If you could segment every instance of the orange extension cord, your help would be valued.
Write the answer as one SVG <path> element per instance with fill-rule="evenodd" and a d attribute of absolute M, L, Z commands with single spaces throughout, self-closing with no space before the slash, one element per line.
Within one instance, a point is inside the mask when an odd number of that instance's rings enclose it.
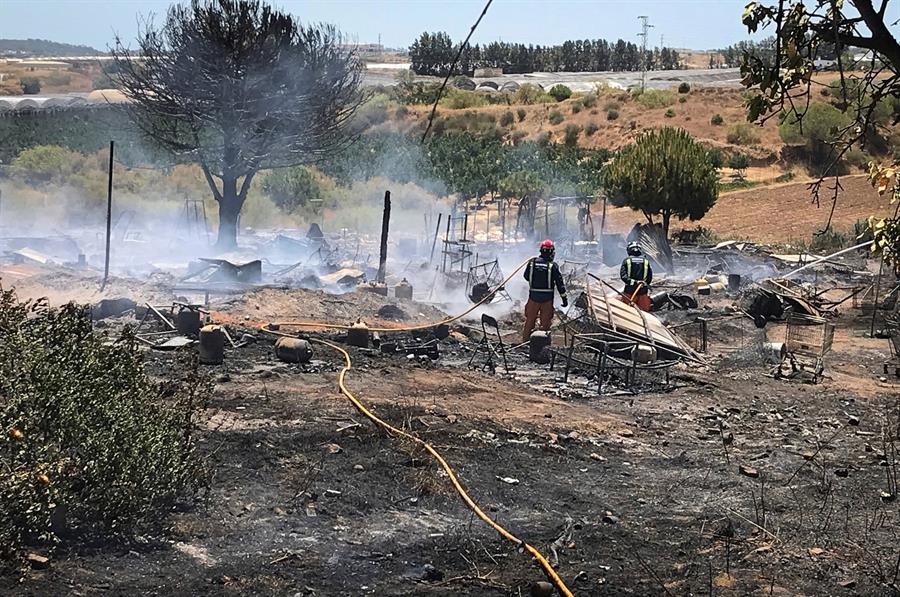
<path fill-rule="evenodd" d="M 437 461 L 448 476 L 454 488 L 469 508 L 484 522 L 495 530 L 504 538 L 523 548 L 536 560 L 549 580 L 563 597 L 574 597 L 574 595 L 544 556 L 536 548 L 515 536 L 486 514 L 474 501 L 465 490 L 451 466 L 431 444 L 382 420 L 369 410 L 347 387 L 345 381 L 346 374 L 352 367 L 351 355 L 342 347 L 329 341 L 311 338 L 310 341 L 327 346 L 337 351 L 343 356 L 345 364 L 339 374 L 338 385 L 343 395 L 348 398 L 357 410 L 375 424 L 396 436 L 402 437 L 421 445 Z M 450 323 L 464 317 L 488 300 L 528 263 L 527 259 L 522 263 L 480 301 L 459 315 L 447 318 L 439 322 L 401 328 L 369 328 L 369 331 L 382 333 L 419 330 L 431 328 Z M 277 323 L 282 326 L 307 327 L 348 330 L 350 326 L 312 322 L 289 321 Z M 262 326 L 261 331 L 280 336 L 293 337 L 289 334 L 272 330 Z"/>

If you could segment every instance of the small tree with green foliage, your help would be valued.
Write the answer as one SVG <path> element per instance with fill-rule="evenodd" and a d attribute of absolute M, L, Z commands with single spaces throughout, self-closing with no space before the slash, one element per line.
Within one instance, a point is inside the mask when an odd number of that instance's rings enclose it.
<path fill-rule="evenodd" d="M 311 204 L 317 204 L 322 198 L 322 188 L 307 167 L 295 166 L 288 168 L 274 170 L 266 173 L 262 180 L 262 189 L 273 201 L 277 205 L 285 211 L 290 212 Z"/>
<path fill-rule="evenodd" d="M 35 77 L 25 77 L 20 80 L 20 84 L 23 94 L 28 95 L 35 95 L 41 92 L 41 82 L 39 78 Z"/>
<path fill-rule="evenodd" d="M 649 222 L 653 223 L 653 216 L 660 216 L 664 232 L 668 235 L 672 216 L 693 221 L 701 219 L 716 202 L 718 195 L 718 175 L 707 150 L 682 129 L 668 127 L 643 133 L 634 144 L 623 149 L 604 171 L 603 186 L 614 204 L 630 207 L 643 213 Z"/>
<path fill-rule="evenodd" d="M 842 130 L 850 124 L 851 118 L 846 114 L 829 104 L 821 102 L 813 102 L 802 117 L 798 117 L 797 113 L 793 111 L 788 112 L 779 126 L 779 133 L 782 139 L 787 145 L 804 145 L 811 166 L 816 167 L 824 166 L 828 160 L 834 143 Z"/>
<path fill-rule="evenodd" d="M 729 157 L 728 164 L 731 169 L 735 171 L 734 176 L 734 180 L 741 182 L 745 180 L 745 176 L 744 171 L 749 167 L 750 163 L 749 158 L 743 154 L 736 154 Z"/>
<path fill-rule="evenodd" d="M 572 90 L 568 86 L 561 84 L 556 84 L 548 91 L 549 95 L 553 97 L 557 102 L 560 102 L 570 98 L 572 95 Z"/>

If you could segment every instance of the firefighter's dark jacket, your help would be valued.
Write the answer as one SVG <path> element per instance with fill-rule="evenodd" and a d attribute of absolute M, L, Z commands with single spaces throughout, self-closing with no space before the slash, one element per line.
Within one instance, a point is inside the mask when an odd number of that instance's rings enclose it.
<path fill-rule="evenodd" d="M 649 260 L 644 257 L 633 257 L 629 256 L 622 263 L 620 270 L 620 278 L 625 284 L 625 288 L 624 292 L 629 295 L 633 295 L 638 286 L 639 281 L 645 283 L 640 288 L 638 294 L 645 294 L 649 292 L 649 287 L 652 281 L 653 275 Z"/>
<path fill-rule="evenodd" d="M 542 302 L 552 301 L 554 296 L 554 285 L 561 297 L 566 297 L 566 291 L 563 279 L 557 264 L 543 257 L 531 258 L 524 271 L 524 278 L 529 281 L 529 298 L 536 302 Z"/>

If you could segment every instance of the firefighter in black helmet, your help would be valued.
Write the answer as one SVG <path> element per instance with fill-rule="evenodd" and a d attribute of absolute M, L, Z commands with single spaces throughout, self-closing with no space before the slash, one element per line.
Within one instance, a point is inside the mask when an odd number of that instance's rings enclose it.
<path fill-rule="evenodd" d="M 528 341 L 538 319 L 542 330 L 549 331 L 554 311 L 554 288 L 558 291 L 562 300 L 562 307 L 568 307 L 568 302 L 564 282 L 558 265 L 553 262 L 555 251 L 554 243 L 549 239 L 543 241 L 540 245 L 540 257 L 532 258 L 525 267 L 524 276 L 529 283 L 529 297 L 525 307 L 525 324 L 523 330 L 522 342 Z"/>
<path fill-rule="evenodd" d="M 630 242 L 627 246 L 627 257 L 622 263 L 620 270 L 620 278 L 624 283 L 623 302 L 632 303 L 644 311 L 650 312 L 651 308 L 651 303 L 649 291 L 653 276 L 652 270 L 649 260 L 642 253 L 640 246 L 635 242 Z"/>

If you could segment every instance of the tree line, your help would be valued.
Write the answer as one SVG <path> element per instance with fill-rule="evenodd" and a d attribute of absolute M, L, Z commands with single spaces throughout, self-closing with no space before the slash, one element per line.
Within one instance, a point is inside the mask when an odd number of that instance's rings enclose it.
<path fill-rule="evenodd" d="M 590 40 L 570 40 L 559 45 L 547 46 L 501 42 L 495 42 L 482 46 L 478 44 L 467 45 L 454 72 L 471 76 L 477 68 L 502 68 L 504 73 L 513 74 L 533 72 L 586 72 L 609 71 L 639 71 L 646 65 L 647 70 L 671 70 L 681 67 L 678 52 L 668 47 L 650 49 L 644 54 L 636 44 L 620 39 L 615 42 L 600 39 Z M 423 32 L 411 45 L 409 51 L 412 70 L 420 75 L 447 76 L 459 47 L 446 32 Z"/>

